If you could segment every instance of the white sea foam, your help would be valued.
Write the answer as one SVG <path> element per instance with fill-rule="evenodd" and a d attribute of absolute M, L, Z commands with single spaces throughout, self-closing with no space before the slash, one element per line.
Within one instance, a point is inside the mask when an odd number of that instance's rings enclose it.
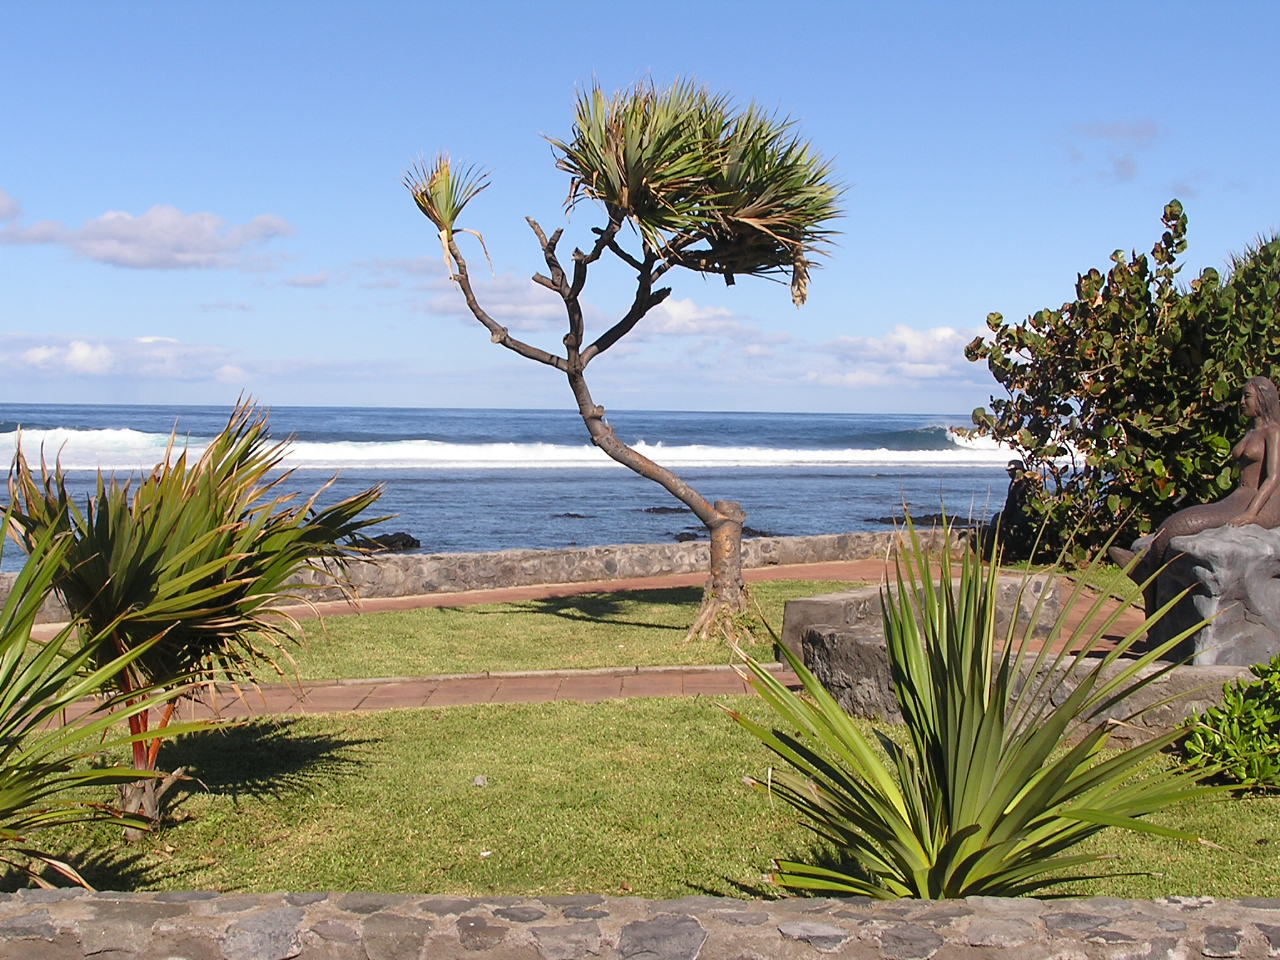
<path fill-rule="evenodd" d="M 401 440 L 373 442 L 296 442 L 291 445 L 285 465 L 302 468 L 358 469 L 534 469 L 617 467 L 604 453 L 589 444 L 497 443 L 461 444 L 427 440 Z M 637 443 L 635 450 L 669 467 L 903 466 L 983 467 L 1003 464 L 1011 455 L 1008 450 L 990 441 L 969 441 L 950 434 L 951 443 L 944 449 L 899 450 L 877 449 L 797 449 Z M 64 468 L 76 470 L 101 468 L 110 472 L 148 469 L 162 459 L 169 436 L 123 429 L 107 430 L 24 431 L 22 443 L 30 458 L 42 451 L 50 461 L 58 457 Z M 0 446 L 0 455 L 12 456 L 15 434 L 6 434 L 7 450 Z M 199 438 L 190 441 L 190 455 L 197 455 L 204 447 Z"/>

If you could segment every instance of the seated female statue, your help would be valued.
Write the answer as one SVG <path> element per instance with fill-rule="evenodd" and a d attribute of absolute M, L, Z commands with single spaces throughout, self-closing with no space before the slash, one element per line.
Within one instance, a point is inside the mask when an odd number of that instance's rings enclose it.
<path fill-rule="evenodd" d="M 1170 539 L 1225 525 L 1241 526 L 1254 523 L 1268 529 L 1280 526 L 1280 419 L 1280 392 L 1268 377 L 1254 377 L 1247 381 L 1242 394 L 1241 410 L 1252 421 L 1249 430 L 1231 452 L 1231 456 L 1240 466 L 1240 486 L 1235 490 L 1216 502 L 1191 506 L 1178 511 L 1165 520 L 1146 544 L 1147 556 L 1130 575 L 1139 581 L 1164 562 Z M 1134 557 L 1135 551 L 1114 547 L 1108 552 L 1112 560 L 1122 566 Z M 1145 544 L 1140 539 L 1133 547 L 1140 548 Z"/>

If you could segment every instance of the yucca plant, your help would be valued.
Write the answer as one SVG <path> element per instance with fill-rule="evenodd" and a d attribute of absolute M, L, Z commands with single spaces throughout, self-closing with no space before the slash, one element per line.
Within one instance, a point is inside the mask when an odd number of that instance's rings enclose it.
<path fill-rule="evenodd" d="M 0 611 L 0 862 L 24 871 L 40 886 L 50 886 L 41 869 L 47 867 L 77 884 L 88 885 L 71 865 L 39 849 L 32 835 L 50 827 L 92 821 L 111 823 L 135 830 L 147 827 L 146 819 L 93 800 L 82 788 L 129 784 L 159 776 L 152 771 L 100 765 L 96 760 L 101 753 L 127 747 L 156 734 L 125 730 L 121 721 L 164 706 L 186 691 L 177 677 L 166 687 L 142 686 L 123 693 L 117 681 L 162 638 L 158 635 L 132 649 L 112 656 L 108 634 L 80 633 L 70 624 L 48 641 L 38 642 L 31 635 L 36 616 L 65 565 L 70 539 L 47 528 L 31 536 L 28 560 L 16 577 Z M 207 727 L 203 723 L 173 724 L 166 733 L 173 735 Z"/>
<path fill-rule="evenodd" d="M 1094 601 L 1079 636 L 1065 635 L 1065 611 L 1086 602 L 1077 585 L 1036 653 L 1030 650 L 1031 627 L 1012 616 L 1007 632 L 996 631 L 998 552 L 985 565 L 973 549 L 963 547 L 957 573 L 949 535 L 936 557 L 928 555 L 911 529 L 909 543 L 897 560 L 896 588 L 881 591 L 885 634 L 892 679 L 905 724 L 901 740 L 876 730 L 877 750 L 807 668 L 785 647 L 783 653 L 805 687 L 799 697 L 748 657 L 751 681 L 776 713 L 777 724 L 766 726 L 734 712 L 733 717 L 788 765 L 755 784 L 791 805 L 835 854 L 828 863 L 776 862 L 775 882 L 793 889 L 890 899 L 1029 895 L 1069 879 L 1101 855 L 1072 852 L 1075 845 L 1109 826 L 1192 840 L 1196 839 L 1141 818 L 1171 804 L 1216 792 L 1202 783 L 1207 773 L 1170 766 L 1159 754 L 1183 734 L 1176 730 L 1120 752 L 1106 751 L 1112 726 L 1102 715 L 1176 665 L 1157 662 L 1175 648 L 1181 636 L 1140 652 L 1136 646 L 1162 610 L 1107 651 L 1098 642 L 1114 626 L 1119 611 L 1103 617 L 1103 598 Z M 1067 678 L 1076 684 L 1071 693 L 1050 697 Z"/>
<path fill-rule="evenodd" d="M 362 517 L 382 492 L 375 487 L 319 510 L 315 504 L 323 489 L 304 501 L 280 491 L 289 474 L 279 469 L 288 447 L 269 438 L 267 416 L 245 402 L 237 405 L 224 428 L 194 461 L 172 441 L 163 462 L 136 485 L 99 474 L 95 493 L 81 507 L 68 495 L 62 470 L 42 462 L 37 476 L 19 445 L 10 474 L 11 531 L 28 553 L 44 536 L 57 535 L 67 540 L 53 584 L 85 637 L 106 637 L 106 642 L 90 646 L 89 661 L 95 669 L 122 655 L 137 652 L 111 682 L 132 703 L 143 689 L 171 687 L 175 682 L 247 681 L 262 667 L 280 674 L 289 661 L 287 649 L 297 625 L 278 610 L 288 578 L 302 568 L 326 559 L 340 563 L 353 552 L 352 534 L 379 519 Z M 169 698 L 156 713 L 150 708 L 130 712 L 134 762 L 140 769 L 155 770 L 164 731 L 174 716 L 178 698 Z M 126 809 L 156 817 L 160 795 L 175 781 L 147 778 L 123 792 Z"/>

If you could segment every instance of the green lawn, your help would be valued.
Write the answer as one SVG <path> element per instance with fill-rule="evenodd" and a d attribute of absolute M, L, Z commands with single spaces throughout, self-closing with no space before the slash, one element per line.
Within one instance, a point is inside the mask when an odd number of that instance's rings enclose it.
<path fill-rule="evenodd" d="M 121 848 L 116 831 L 69 831 L 60 836 L 62 852 L 111 851 L 83 860 L 89 881 L 106 889 L 367 890 L 477 895 L 630 894 L 661 898 L 701 893 L 764 897 L 776 892 L 760 881 L 773 856 L 803 856 L 812 842 L 787 809 L 741 783 L 746 774 L 764 775 L 769 755 L 719 709 L 727 705 L 762 717 L 762 703 L 751 696 L 463 707 L 316 716 L 205 734 L 167 748 L 160 766 L 188 765 L 203 784 L 190 783 L 173 810 L 175 823 L 133 847 Z M 1113 872 L 1157 871 L 1157 875 L 1078 883 L 1071 893 L 1144 897 L 1203 894 L 1222 897 L 1272 894 L 1280 880 L 1280 798 L 1184 806 L 1157 819 L 1211 838 L 1229 851 L 1106 831 L 1094 846 L 1118 857 L 1103 867 Z"/>
<path fill-rule="evenodd" d="M 766 773 L 770 755 L 725 716 L 721 705 L 762 716 L 762 704 L 751 696 L 463 707 L 319 716 L 256 723 L 192 737 L 165 747 L 160 768 L 187 767 L 196 779 L 184 785 L 172 808 L 172 823 L 131 848 L 122 846 L 114 829 L 78 828 L 39 837 L 41 847 L 68 855 L 95 885 L 107 889 L 368 890 L 479 895 L 630 894 L 661 898 L 701 892 L 742 896 L 775 895 L 762 879 L 773 856 L 804 858 L 814 841 L 785 807 L 742 785 L 744 775 Z M 303 678 L 405 675 L 567 667 L 728 662 L 725 645 L 685 643 L 684 631 L 700 598 L 696 588 L 603 594 L 512 604 L 330 618 L 323 626 L 312 623 L 298 662 Z M 1280 798 L 1254 798 L 1179 807 L 1154 819 L 1207 838 L 1226 850 L 1108 830 L 1091 847 L 1114 856 L 1101 869 L 1126 876 L 1077 883 L 1062 893 L 1146 897 L 1172 894 L 1226 896 L 1270 895 L 1280 882 Z M 753 588 L 766 616 L 779 631 L 784 600 L 849 587 L 833 582 L 776 581 Z M 19 878 L 0 875 L 0 889 L 21 884 Z M 772 653 L 768 641 L 755 645 L 757 656 Z"/>
<path fill-rule="evenodd" d="M 322 622 L 306 621 L 304 644 L 294 652 L 299 676 L 305 680 L 345 677 L 381 677 L 544 669 L 574 669 L 619 666 L 729 663 L 732 653 L 724 642 L 695 643 L 684 640 L 701 598 L 701 588 L 691 587 L 630 592 L 592 593 L 577 596 L 510 603 L 329 617 Z M 778 580 L 753 584 L 751 590 L 768 624 L 780 633 L 785 600 L 851 588 L 848 582 Z M 772 659 L 772 641 L 767 631 L 758 630 L 759 640 L 746 649 L 757 658 Z"/>

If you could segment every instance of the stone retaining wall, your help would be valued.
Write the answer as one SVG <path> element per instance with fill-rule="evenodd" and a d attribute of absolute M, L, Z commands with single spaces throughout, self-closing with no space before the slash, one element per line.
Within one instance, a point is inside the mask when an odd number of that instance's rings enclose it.
<path fill-rule="evenodd" d="M 657 576 L 706 570 L 709 565 L 709 543 L 696 543 L 630 544 L 554 550 L 514 550 L 484 553 L 386 555 L 350 566 L 348 575 L 359 597 L 397 597 L 504 587 Z M 743 564 L 748 568 L 884 557 L 896 541 L 894 532 L 880 533 L 850 533 L 801 537 L 762 537 L 743 540 Z M 304 592 L 314 602 L 343 599 L 340 590 L 316 571 L 306 571 L 297 581 L 315 587 Z M 53 598 L 40 613 L 39 622 L 55 622 L 67 619 L 66 609 Z M 15 574 L 0 575 L 0 602 L 7 595 Z M 935 539 L 930 533 L 921 535 L 927 543 Z"/>
<path fill-rule="evenodd" d="M 780 960 L 834 956 L 856 960 L 994 960 L 1014 955 L 1030 960 L 1187 960 L 1194 957 L 1255 958 L 1280 956 L 1280 899 L 1215 900 L 1203 897 L 1172 897 L 1150 902 L 1102 898 L 1051 901 L 975 897 L 951 901 L 790 899 L 770 902 L 698 897 L 662 901 L 591 896 L 463 898 L 359 893 L 232 895 L 197 892 L 126 894 L 59 890 L 0 895 L 0 959 L 15 960 L 416 960 L 463 957 L 478 960 L 566 960 L 589 957 L 646 960 Z"/>

